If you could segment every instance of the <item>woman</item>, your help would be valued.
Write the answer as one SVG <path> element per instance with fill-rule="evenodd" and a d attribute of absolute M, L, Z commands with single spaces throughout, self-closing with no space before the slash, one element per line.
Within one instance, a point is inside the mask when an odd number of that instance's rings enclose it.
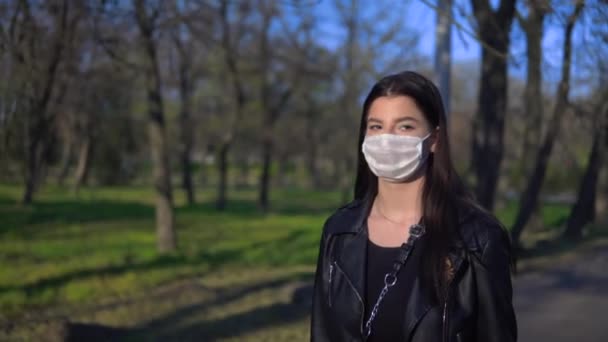
<path fill-rule="evenodd" d="M 471 341 L 484 342 L 517 340 L 517 327 L 513 308 L 510 266 L 510 240 L 503 227 L 495 217 L 478 206 L 467 193 L 452 164 L 449 149 L 446 118 L 439 92 L 434 84 L 417 73 L 407 71 L 383 78 L 374 86 L 364 102 L 360 129 L 358 149 L 359 162 L 355 190 L 355 200 L 338 210 L 328 218 L 324 225 L 315 276 L 311 324 L 311 341 Z"/>

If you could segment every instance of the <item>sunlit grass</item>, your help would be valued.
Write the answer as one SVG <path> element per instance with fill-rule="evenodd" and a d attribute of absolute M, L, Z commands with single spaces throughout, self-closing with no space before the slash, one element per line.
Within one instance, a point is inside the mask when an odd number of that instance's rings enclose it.
<path fill-rule="evenodd" d="M 148 187 L 83 189 L 77 195 L 61 188 L 49 187 L 37 194 L 36 201 L 31 207 L 18 204 L 21 188 L 2 184 L 0 188 L 0 291 L 0 307 L 3 313 L 8 314 L 32 307 L 63 303 L 85 303 L 109 296 L 123 296 L 179 278 L 198 275 L 224 267 L 251 267 L 313 265 L 315 260 L 322 223 L 333 207 L 337 207 L 336 194 L 306 191 L 277 191 L 275 195 L 276 209 L 264 216 L 255 209 L 255 191 L 233 192 L 227 212 L 216 212 L 209 198 L 197 206 L 177 205 L 176 214 L 179 251 L 170 255 L 162 256 L 157 254 L 154 222 L 153 195 Z"/>
<path fill-rule="evenodd" d="M 15 185 L 0 185 L 0 312 L 6 317 L 34 308 L 58 305 L 74 305 L 92 303 L 108 298 L 128 296 L 178 279 L 212 274 L 223 269 L 243 270 L 276 267 L 284 269 L 299 266 L 313 266 L 317 256 L 321 227 L 326 217 L 341 204 L 341 193 L 334 191 L 328 192 L 297 189 L 274 189 L 271 198 L 272 210 L 267 214 L 261 214 L 256 205 L 256 189 L 230 191 L 227 211 L 221 213 L 214 209 L 213 192 L 199 192 L 199 204 L 187 206 L 182 191 L 176 191 L 176 219 L 179 251 L 169 255 L 159 255 L 156 250 L 154 214 L 154 195 L 150 187 L 110 187 L 86 188 L 76 193 L 64 188 L 49 186 L 37 193 L 35 203 L 29 206 L 19 205 L 22 188 Z M 568 213 L 567 206 L 547 205 L 542 208 L 542 220 L 547 227 L 561 224 Z M 496 214 L 508 227 L 513 222 L 516 209 L 515 203 L 509 203 Z"/>

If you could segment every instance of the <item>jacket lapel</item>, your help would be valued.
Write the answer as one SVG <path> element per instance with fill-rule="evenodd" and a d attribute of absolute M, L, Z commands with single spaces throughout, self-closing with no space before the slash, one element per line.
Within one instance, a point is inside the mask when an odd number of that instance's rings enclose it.
<path fill-rule="evenodd" d="M 349 209 L 353 211 L 347 221 L 342 224 L 340 228 L 332 234 L 342 242 L 337 244 L 336 257 L 341 268 L 362 301 L 364 311 L 365 291 L 367 272 L 366 266 L 368 233 L 366 222 L 373 201 L 358 201 Z M 420 276 L 416 276 L 406 310 L 404 324 L 406 340 L 410 339 L 417 324 L 433 306 L 430 301 L 430 289 L 422 287 Z M 457 277 L 464 257 L 457 252 L 458 248 L 449 254 L 454 268 L 454 276 Z M 413 253 L 420 252 L 427 240 L 422 236 L 415 247 Z M 463 221 L 462 215 L 459 221 Z"/>
<path fill-rule="evenodd" d="M 409 341 L 416 326 L 423 317 L 432 307 L 430 300 L 430 296 L 429 289 L 423 287 L 419 273 L 414 279 L 412 289 L 407 304 L 404 324 L 406 341 Z M 427 240 L 425 235 L 417 241 L 412 253 L 421 253 Z M 418 258 L 416 259 L 420 260 L 422 259 Z"/>
<path fill-rule="evenodd" d="M 342 317 L 346 321 L 351 322 L 358 327 L 359 333 L 363 334 L 363 323 L 365 307 L 365 291 L 367 272 L 366 268 L 367 244 L 368 234 L 367 229 L 364 229 L 367 218 L 369 212 L 370 204 L 363 201 L 357 201 L 349 207 L 344 221 L 332 232 L 333 246 L 333 253 L 339 266 L 347 280 L 352 286 L 359 303 L 346 312 L 353 315 L 351 318 Z"/>
<path fill-rule="evenodd" d="M 369 207 L 365 203 L 356 207 L 357 213 L 351 217 L 350 227 L 344 225 L 344 230 L 339 233 L 339 238 L 343 242 L 338 244 L 337 257 L 340 266 L 362 300 L 364 305 L 366 300 L 365 293 L 367 274 L 366 262 L 368 243 L 367 245 L 368 233 L 366 222 L 369 211 Z M 425 290 L 421 284 L 420 278 L 417 276 L 414 280 L 411 296 L 406 309 L 404 328 L 406 329 L 405 336 L 409 337 L 413 332 L 416 325 L 428 311 L 432 306 L 429 299 L 429 293 Z M 425 241 L 424 237 L 418 240 L 413 253 L 420 253 Z M 368 318 L 364 317 L 363 323 Z"/>
<path fill-rule="evenodd" d="M 362 228 L 362 230 L 353 235 L 346 235 L 342 236 L 343 240 L 337 259 L 345 274 L 354 287 L 361 299 L 365 301 L 365 289 L 367 273 L 366 265 L 367 243 L 368 235 L 366 230 Z"/>

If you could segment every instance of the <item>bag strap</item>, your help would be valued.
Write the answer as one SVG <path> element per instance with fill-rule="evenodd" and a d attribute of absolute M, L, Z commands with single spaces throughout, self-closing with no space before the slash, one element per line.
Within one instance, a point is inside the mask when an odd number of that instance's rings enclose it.
<path fill-rule="evenodd" d="M 385 274 L 384 279 L 384 286 L 380 293 L 376 302 L 365 325 L 365 340 L 371 335 L 371 325 L 377 314 L 380 305 L 390 287 L 394 286 L 397 281 L 397 275 L 407 260 L 417 240 L 424 235 L 425 229 L 423 225 L 419 224 L 415 224 L 409 227 L 409 236 L 406 242 L 403 243 L 400 247 L 398 256 L 395 259 L 393 263 L 393 270 Z"/>

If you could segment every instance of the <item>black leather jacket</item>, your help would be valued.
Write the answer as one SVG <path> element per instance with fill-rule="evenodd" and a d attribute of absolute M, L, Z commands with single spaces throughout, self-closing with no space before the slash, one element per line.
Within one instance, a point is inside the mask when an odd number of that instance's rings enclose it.
<path fill-rule="evenodd" d="M 454 242 L 454 251 L 450 256 L 455 272 L 449 287 L 449 294 L 446 301 L 437 305 L 432 305 L 426 289 L 422 288 L 419 279 L 415 280 L 403 325 L 406 341 L 419 342 L 441 341 L 452 342 L 488 342 L 517 341 L 517 325 L 512 303 L 512 291 L 510 267 L 510 241 L 506 232 L 493 217 L 479 210 L 459 210 L 459 224 L 462 241 Z M 365 265 L 367 242 L 367 230 L 363 229 L 370 205 L 358 199 L 338 210 L 327 219 L 323 228 L 315 276 L 311 320 L 311 341 L 320 342 L 363 341 L 364 309 L 364 294 L 366 274 Z"/>

